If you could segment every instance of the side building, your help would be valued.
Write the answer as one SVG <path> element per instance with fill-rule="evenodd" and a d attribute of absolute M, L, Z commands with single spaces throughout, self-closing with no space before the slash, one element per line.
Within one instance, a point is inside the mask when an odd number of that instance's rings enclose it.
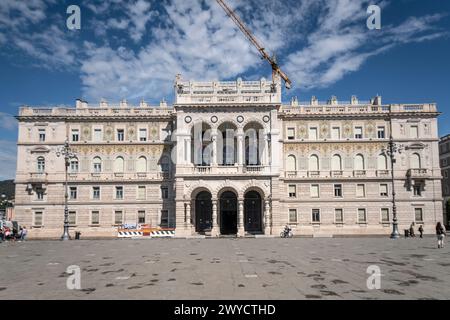
<path fill-rule="evenodd" d="M 381 97 L 361 102 L 355 97 L 342 102 L 333 97 L 324 103 L 313 97 L 309 102 L 300 102 L 294 99 L 288 104 L 282 104 L 280 82 L 274 84 L 264 79 L 256 81 L 195 82 L 176 78 L 174 105 L 152 107 L 143 102 L 138 106 L 131 106 L 125 101 L 114 107 L 103 101 L 96 107 L 79 100 L 74 108 L 21 108 L 19 115 L 18 157 L 16 181 L 16 218 L 20 223 L 31 227 L 30 237 L 58 237 L 62 234 L 64 195 L 64 160 L 56 155 L 66 139 L 77 156 L 70 161 L 68 180 L 70 231 L 80 231 L 86 236 L 115 236 L 117 226 L 126 223 L 143 223 L 176 228 L 176 236 L 263 235 L 278 235 L 286 224 L 291 225 L 296 235 L 319 236 L 358 234 L 389 234 L 392 230 L 392 186 L 390 157 L 386 154 L 390 135 L 402 152 L 395 154 L 394 173 L 398 222 L 400 231 L 412 223 L 423 224 L 426 232 L 433 232 L 436 221 L 442 221 L 441 171 L 439 165 L 437 118 L 439 114 L 435 104 L 382 104 Z"/>
<path fill-rule="evenodd" d="M 442 183 L 443 207 L 443 218 L 444 222 L 448 230 L 450 227 L 450 176 L 449 178 L 450 172 L 450 135 L 447 135 L 440 138 L 439 144 L 440 164 L 443 178 Z"/>

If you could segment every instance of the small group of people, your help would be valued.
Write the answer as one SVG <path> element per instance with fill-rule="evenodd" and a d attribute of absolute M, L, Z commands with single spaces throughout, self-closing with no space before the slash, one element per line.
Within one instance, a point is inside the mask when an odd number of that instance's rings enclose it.
<path fill-rule="evenodd" d="M 5 241 L 16 241 L 16 240 L 20 241 L 24 241 L 26 238 L 28 231 L 26 227 L 27 226 L 20 226 L 18 231 L 17 228 L 11 228 L 7 226 L 2 226 L 0 229 L 0 242 Z"/>
<path fill-rule="evenodd" d="M 438 242 L 438 248 L 443 248 L 444 246 L 444 239 L 446 234 L 446 230 L 442 223 L 438 222 L 436 225 L 435 229 Z M 414 230 L 415 224 L 413 221 L 409 229 L 409 237 L 415 237 L 415 232 Z M 424 233 L 423 225 L 420 225 L 418 229 L 418 230 L 420 234 L 420 238 L 423 238 L 423 231 Z"/>

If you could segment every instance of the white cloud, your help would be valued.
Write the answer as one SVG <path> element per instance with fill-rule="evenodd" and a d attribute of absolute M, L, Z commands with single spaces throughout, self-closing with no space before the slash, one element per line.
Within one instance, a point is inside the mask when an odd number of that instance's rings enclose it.
<path fill-rule="evenodd" d="M 180 72 L 185 79 L 203 80 L 233 78 L 244 75 L 270 76 L 270 68 L 266 62 L 258 59 L 258 52 L 247 40 L 215 1 L 189 0 L 175 0 L 159 3 L 146 0 L 134 0 L 125 2 L 118 0 L 85 0 L 83 4 L 93 15 L 89 22 L 82 23 L 83 33 L 65 32 L 51 23 L 42 24 L 46 16 L 49 7 L 55 4 L 55 0 L 40 0 L 20 1 L 5 0 L 0 3 L 0 42 L 7 42 L 39 61 L 41 67 L 79 69 L 85 98 L 94 102 L 103 97 L 110 100 L 146 98 L 156 100 L 172 95 L 172 86 L 175 75 Z M 367 8 L 370 0 L 287 0 L 282 2 L 269 0 L 228 0 L 230 5 L 246 23 L 269 53 L 277 53 L 281 67 L 294 82 L 294 88 L 313 88 L 329 86 L 343 78 L 348 73 L 357 71 L 371 57 L 403 44 L 438 39 L 448 32 L 434 27 L 444 16 L 439 14 L 410 18 L 398 25 L 382 25 L 382 31 L 371 31 L 366 28 Z M 96 34 L 97 39 L 82 36 L 92 31 Z M 6 20 L 12 12 L 19 17 L 13 21 Z M 389 2 L 384 0 L 381 4 L 385 8 Z"/>
<path fill-rule="evenodd" d="M 0 171 L 0 180 L 15 179 L 16 165 L 17 149 L 16 142 L 14 141 L 0 140 L 0 148 L 3 152 L 0 152 L 0 164 L 1 162 Z"/>
<path fill-rule="evenodd" d="M 1 112 L 0 113 L 0 129 L 9 130 L 15 130 L 17 127 L 17 120 L 11 115 L 7 113 Z"/>

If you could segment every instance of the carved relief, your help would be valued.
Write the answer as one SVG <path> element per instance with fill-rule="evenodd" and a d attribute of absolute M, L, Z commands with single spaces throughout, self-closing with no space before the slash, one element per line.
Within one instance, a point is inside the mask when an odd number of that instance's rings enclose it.
<path fill-rule="evenodd" d="M 347 121 L 343 123 L 343 137 L 346 138 L 351 138 L 353 134 L 353 130 L 352 123 L 348 121 Z"/>
<path fill-rule="evenodd" d="M 81 130 L 82 137 L 81 140 L 88 141 L 92 140 L 91 139 L 91 126 L 89 125 L 84 125 Z"/>

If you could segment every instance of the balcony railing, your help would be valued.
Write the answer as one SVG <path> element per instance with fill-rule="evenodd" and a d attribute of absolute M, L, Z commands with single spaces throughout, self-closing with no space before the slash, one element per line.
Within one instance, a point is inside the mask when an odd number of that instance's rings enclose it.
<path fill-rule="evenodd" d="M 408 177 L 413 178 L 426 178 L 429 176 L 428 171 L 427 169 L 416 168 L 414 169 L 408 169 L 407 174 Z"/>
<path fill-rule="evenodd" d="M 309 171 L 308 174 L 309 177 L 320 177 L 320 171 Z"/>
<path fill-rule="evenodd" d="M 354 177 L 365 177 L 366 175 L 366 171 L 364 170 L 354 170 L 353 173 Z"/>
<path fill-rule="evenodd" d="M 36 173 L 30 173 L 29 181 L 32 182 L 38 183 L 47 182 L 47 179 L 48 173 L 42 172 L 38 172 Z"/>
<path fill-rule="evenodd" d="M 331 177 L 342 177 L 343 175 L 343 171 L 341 170 L 332 170 L 331 173 Z"/>
<path fill-rule="evenodd" d="M 389 176 L 389 172 L 390 174 L 389 170 L 376 170 L 376 173 L 377 177 L 385 177 Z"/>

